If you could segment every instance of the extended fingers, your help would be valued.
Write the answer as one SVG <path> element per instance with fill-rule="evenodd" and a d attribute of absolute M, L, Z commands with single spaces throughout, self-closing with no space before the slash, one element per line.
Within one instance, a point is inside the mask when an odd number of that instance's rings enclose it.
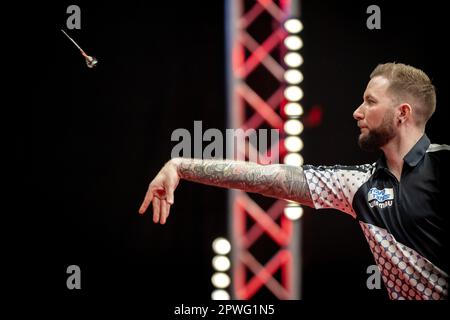
<path fill-rule="evenodd" d="M 161 224 L 165 224 L 167 216 L 167 201 L 164 199 L 162 199 L 161 202 L 160 218 L 160 222 Z"/>
<path fill-rule="evenodd" d="M 167 202 L 170 206 L 171 205 L 174 203 L 174 188 L 170 186 L 168 186 L 167 189 Z"/>
<path fill-rule="evenodd" d="M 140 215 L 141 214 L 145 213 L 145 212 L 152 201 L 153 199 L 153 194 L 150 190 L 150 187 L 147 192 L 139 210 Z"/>
<path fill-rule="evenodd" d="M 169 215 L 170 211 L 170 204 L 165 200 L 161 200 L 161 213 L 160 222 L 161 224 L 165 224 Z"/>
<path fill-rule="evenodd" d="M 152 205 L 153 203 L 153 219 L 154 223 L 158 223 L 160 219 L 161 205 L 161 201 L 159 198 L 155 197 L 153 199 Z"/>
<path fill-rule="evenodd" d="M 174 199 L 174 188 L 167 188 L 167 192 L 164 188 L 153 189 L 149 187 L 143 202 L 139 210 L 139 214 L 144 214 L 151 202 L 153 206 L 153 219 L 154 223 L 158 223 L 165 224 L 170 212 L 170 208 L 173 203 Z"/>

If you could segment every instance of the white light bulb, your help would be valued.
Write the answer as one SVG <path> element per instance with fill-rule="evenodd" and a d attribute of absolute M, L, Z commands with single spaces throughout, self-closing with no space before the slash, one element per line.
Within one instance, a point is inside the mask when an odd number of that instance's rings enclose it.
<path fill-rule="evenodd" d="M 290 84 L 298 84 L 302 82 L 303 80 L 303 75 L 299 70 L 293 69 L 288 69 L 284 74 L 284 80 Z"/>
<path fill-rule="evenodd" d="M 212 261 L 213 267 L 218 271 L 227 271 L 230 267 L 231 264 L 229 259 L 227 258 L 229 257 L 221 256 L 215 256 Z"/>
<path fill-rule="evenodd" d="M 284 94 L 285 98 L 291 101 L 299 101 L 303 96 L 303 92 L 301 88 L 297 86 L 290 86 L 285 89 Z"/>
<path fill-rule="evenodd" d="M 298 137 L 294 136 L 290 136 L 286 138 L 284 142 L 286 149 L 291 152 L 298 152 L 303 148 L 303 144 L 302 140 Z"/>
<path fill-rule="evenodd" d="M 222 289 L 217 289 L 212 292 L 211 297 L 212 300 L 230 300 L 230 296 L 228 292 Z"/>
<path fill-rule="evenodd" d="M 285 21 L 284 26 L 287 31 L 291 33 L 297 33 L 303 30 L 303 25 L 299 19 L 292 18 Z"/>
<path fill-rule="evenodd" d="M 284 208 L 284 213 L 287 218 L 291 220 L 297 220 L 302 217 L 303 213 L 303 208 L 299 206 L 288 206 Z"/>
<path fill-rule="evenodd" d="M 231 249 L 231 247 L 230 242 L 226 239 L 222 237 L 219 237 L 214 240 L 212 244 L 213 250 L 218 254 L 225 255 L 229 253 Z"/>
<path fill-rule="evenodd" d="M 303 158 L 300 154 L 296 153 L 288 153 L 284 158 L 283 162 L 287 165 L 298 166 L 304 165 L 303 164 Z"/>
<path fill-rule="evenodd" d="M 298 50 L 302 48 L 303 46 L 303 42 L 300 37 L 299 37 L 295 35 L 291 35 L 291 36 L 286 37 L 284 41 L 285 46 L 290 50 Z"/>
<path fill-rule="evenodd" d="M 303 58 L 299 53 L 295 52 L 290 52 L 286 54 L 284 58 L 284 62 L 285 62 L 287 66 L 294 68 L 298 67 L 303 64 Z"/>
<path fill-rule="evenodd" d="M 285 114 L 288 116 L 301 116 L 303 113 L 303 109 L 301 105 L 299 103 L 291 102 L 292 103 L 287 103 L 284 107 Z"/>
<path fill-rule="evenodd" d="M 221 272 L 217 272 L 216 274 L 215 272 L 211 279 L 212 284 L 217 288 L 223 289 L 229 286 L 231 281 L 229 276 L 226 274 Z"/>
<path fill-rule="evenodd" d="M 286 121 L 284 125 L 284 131 L 288 134 L 292 135 L 296 135 L 300 134 L 303 130 L 303 125 L 300 121 L 295 119 L 291 119 L 291 120 Z"/>

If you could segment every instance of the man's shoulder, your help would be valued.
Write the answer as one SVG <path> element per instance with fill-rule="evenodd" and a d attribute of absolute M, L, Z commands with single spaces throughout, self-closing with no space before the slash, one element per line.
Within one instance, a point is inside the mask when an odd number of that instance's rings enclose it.
<path fill-rule="evenodd" d="M 430 144 L 426 152 L 428 160 L 426 163 L 431 167 L 429 168 L 435 168 L 432 170 L 437 170 L 438 174 L 440 178 L 446 180 L 450 178 L 450 146 L 445 144 Z"/>
<path fill-rule="evenodd" d="M 426 151 L 428 153 L 442 152 L 446 155 L 448 155 L 450 150 L 450 146 L 446 144 L 436 144 L 432 143 L 432 145 L 431 143 Z"/>
<path fill-rule="evenodd" d="M 432 158 L 432 163 L 435 165 L 440 164 L 445 166 L 449 166 L 450 164 L 450 146 L 446 144 L 430 144 L 427 150 L 426 149 L 426 154 L 431 160 Z"/>
<path fill-rule="evenodd" d="M 311 165 L 307 164 L 303 166 L 304 170 L 330 171 L 350 171 L 369 172 L 373 172 L 376 167 L 376 162 L 371 164 L 347 165 L 335 164 L 337 165 Z"/>

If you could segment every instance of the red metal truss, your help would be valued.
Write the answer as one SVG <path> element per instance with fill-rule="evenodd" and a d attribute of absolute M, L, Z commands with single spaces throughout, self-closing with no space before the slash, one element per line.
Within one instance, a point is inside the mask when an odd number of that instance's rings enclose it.
<path fill-rule="evenodd" d="M 284 20 L 292 16 L 291 8 L 293 0 L 260 0 L 256 1 L 230 0 L 227 3 L 227 47 L 228 65 L 229 127 L 242 130 L 266 128 L 282 129 L 284 124 L 280 109 L 284 99 L 283 93 L 286 86 L 283 79 L 285 68 L 281 60 L 283 50 L 283 42 L 287 34 L 283 27 Z M 299 299 L 299 235 L 300 221 L 290 221 L 283 213 L 287 202 L 273 199 L 269 207 L 260 203 L 245 192 L 237 190 L 229 190 L 229 196 L 231 241 L 232 245 L 232 276 L 233 288 L 231 294 L 234 299 L 253 299 L 262 288 L 277 299 Z M 269 93 L 266 85 L 258 86 L 254 73 L 262 68 L 273 80 L 273 87 Z M 269 242 L 274 250 L 268 250 L 264 257 L 254 252 L 257 241 Z M 237 151 L 247 159 L 247 151 L 253 147 L 247 143 Z M 280 149 L 278 142 L 270 150 Z M 261 42 L 262 35 L 257 32 L 263 32 L 264 36 Z"/>

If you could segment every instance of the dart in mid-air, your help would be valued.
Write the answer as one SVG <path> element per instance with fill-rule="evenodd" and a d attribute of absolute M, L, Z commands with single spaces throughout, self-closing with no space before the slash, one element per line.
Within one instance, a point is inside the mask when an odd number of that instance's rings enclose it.
<path fill-rule="evenodd" d="M 77 43 L 63 30 L 61 28 L 61 30 L 74 44 L 80 51 L 83 57 L 85 58 L 87 66 L 90 68 L 92 68 L 96 66 L 98 62 L 98 60 L 94 57 L 87 55 Z"/>

